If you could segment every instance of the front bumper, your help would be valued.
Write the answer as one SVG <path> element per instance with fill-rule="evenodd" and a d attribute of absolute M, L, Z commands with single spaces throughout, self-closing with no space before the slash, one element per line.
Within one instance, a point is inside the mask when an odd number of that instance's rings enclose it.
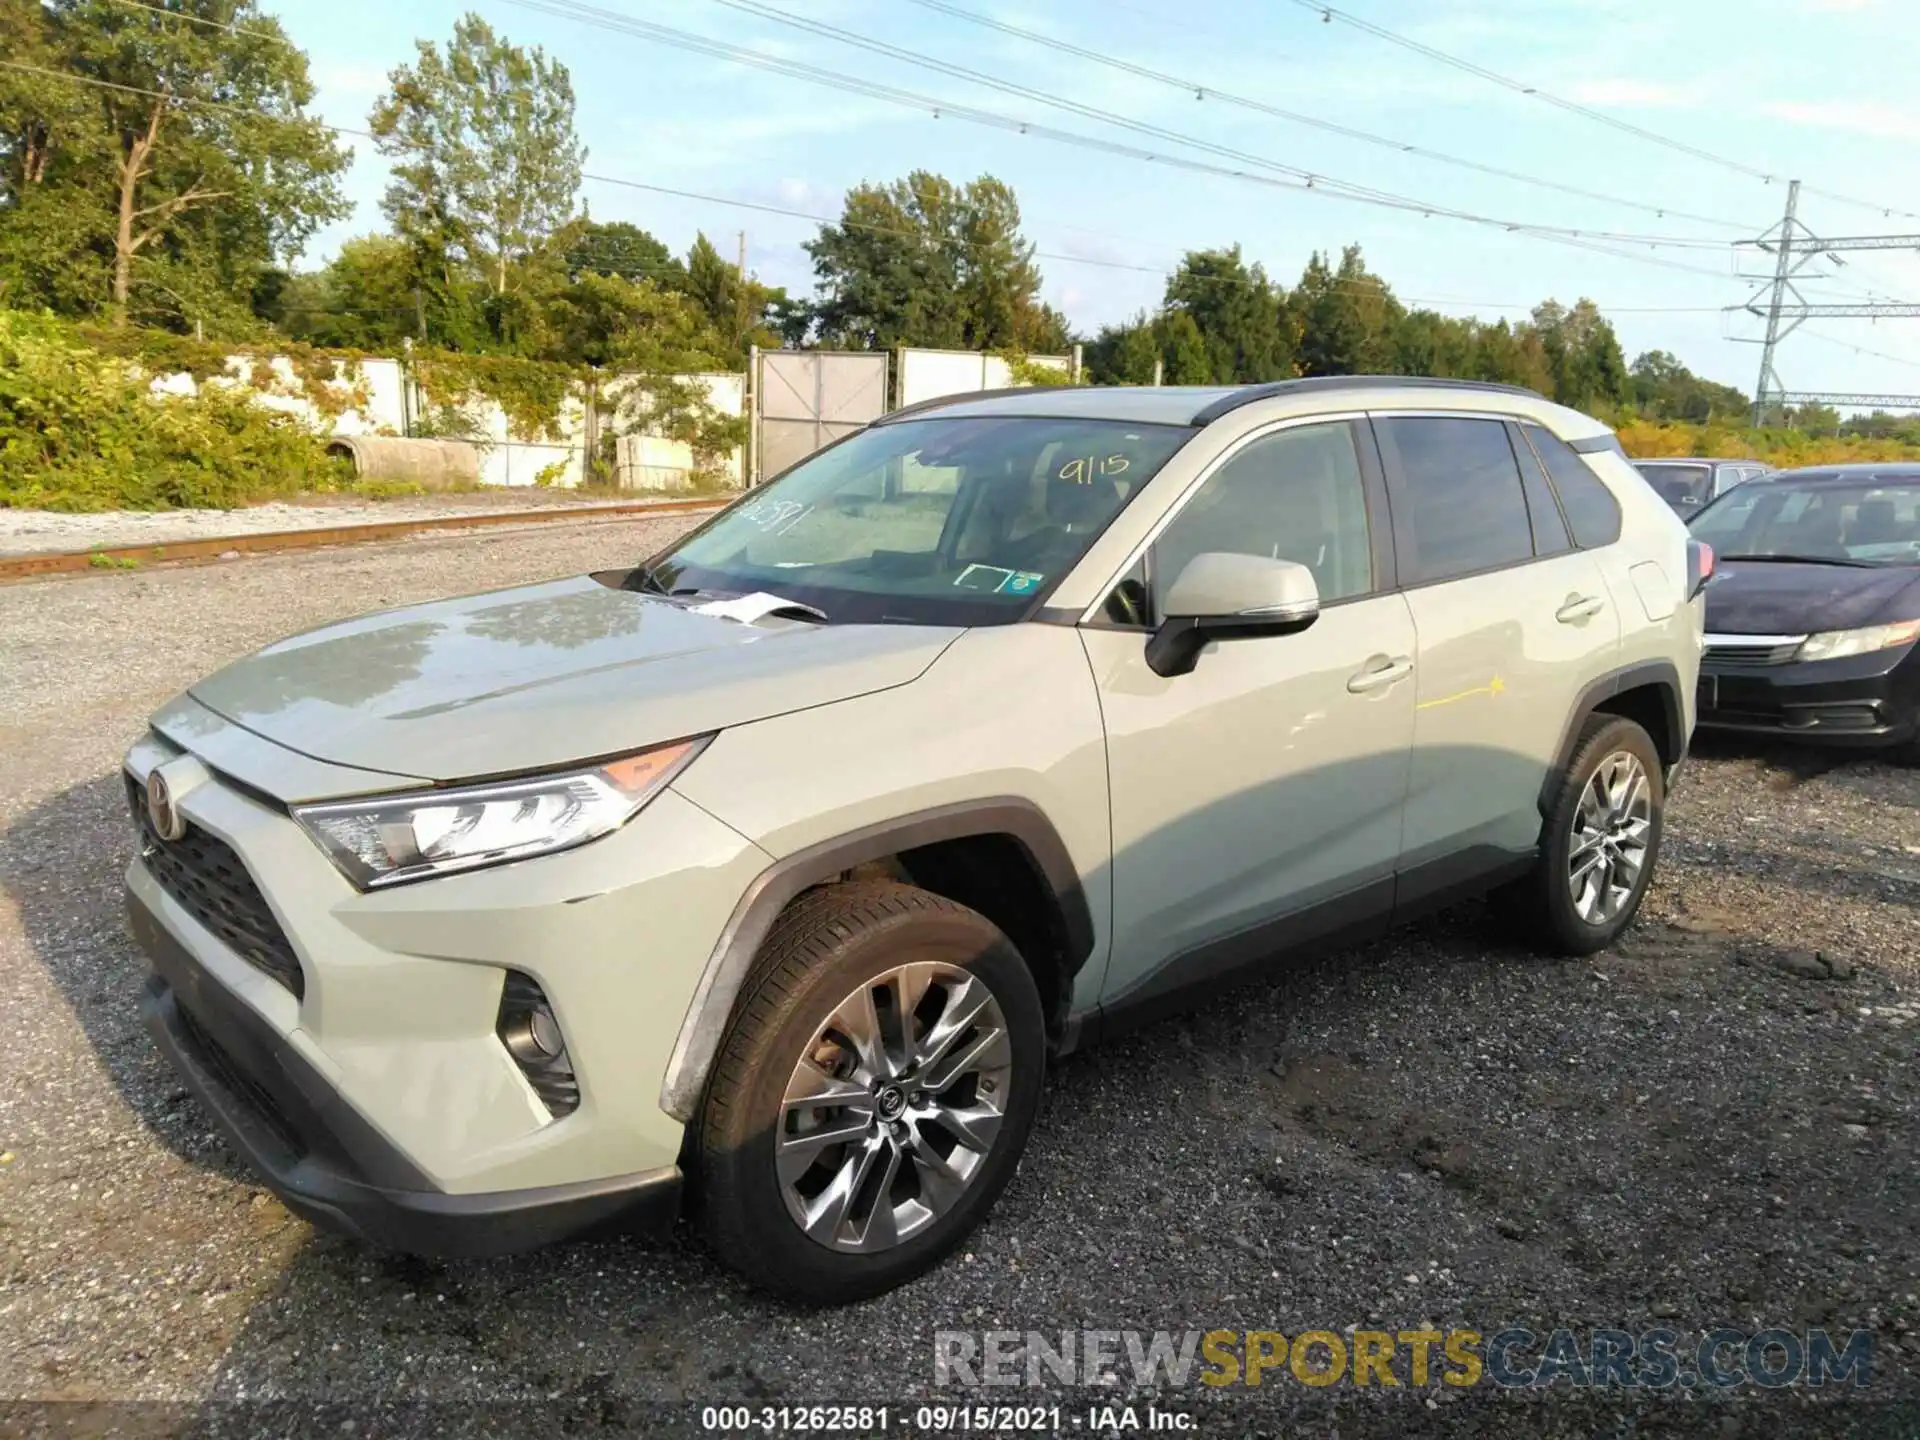
<path fill-rule="evenodd" d="M 1884 748 L 1913 740 L 1920 725 L 1920 669 L 1905 663 L 1911 649 L 1828 660 L 1764 666 L 1701 667 L 1697 704 L 1697 726 L 1704 730 L 1766 735 L 1834 746 Z"/>
<path fill-rule="evenodd" d="M 445 1194 L 338 1096 L 311 1065 L 275 1038 L 270 1028 L 215 981 L 137 895 L 128 894 L 129 926 L 154 967 L 141 1003 L 142 1017 L 155 1041 L 237 1151 L 291 1211 L 320 1227 L 345 1233 L 386 1248 L 440 1257 L 483 1257 L 517 1252 L 568 1238 L 612 1221 L 655 1232 L 669 1228 L 678 1212 L 683 1177 L 676 1166 L 582 1183 L 463 1195 Z"/>
<path fill-rule="evenodd" d="M 144 1008 L 157 1040 L 242 1154 L 299 1214 L 398 1248 L 434 1253 L 488 1253 L 540 1244 L 631 1209 L 643 1220 L 671 1210 L 685 1125 L 660 1107 L 662 1074 L 708 958 L 740 895 L 771 858 L 669 788 L 617 832 L 570 851 L 374 892 L 355 891 L 273 796 L 326 799 L 368 790 L 366 778 L 282 751 L 184 700 L 164 710 L 126 759 L 133 792 L 162 764 L 188 834 L 168 842 L 149 831 L 125 875 L 132 929 L 153 960 L 155 979 Z M 530 980 L 555 1013 L 577 1090 L 559 1109 L 534 1087 L 499 1035 L 503 996 Z"/>

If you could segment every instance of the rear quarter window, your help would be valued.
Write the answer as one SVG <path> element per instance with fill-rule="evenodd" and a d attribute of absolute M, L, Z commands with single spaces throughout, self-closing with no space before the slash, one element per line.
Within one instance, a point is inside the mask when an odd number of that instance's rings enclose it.
<path fill-rule="evenodd" d="M 1622 518 L 1617 499 L 1583 459 L 1563 441 L 1539 425 L 1528 424 L 1522 428 L 1547 471 L 1576 544 L 1584 550 L 1613 544 L 1620 538 Z"/>

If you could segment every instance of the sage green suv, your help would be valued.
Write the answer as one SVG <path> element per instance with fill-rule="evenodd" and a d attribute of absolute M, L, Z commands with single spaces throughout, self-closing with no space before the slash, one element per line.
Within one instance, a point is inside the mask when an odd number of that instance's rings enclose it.
<path fill-rule="evenodd" d="M 433 1254 L 499 1254 L 613 1223 L 667 1223 L 690 1202 L 718 1254 L 766 1287 L 822 1301 L 871 1295 L 927 1269 L 964 1237 L 1007 1182 L 1030 1134 L 1048 1061 L 1308 946 L 1337 943 L 1486 890 L 1555 953 L 1597 951 L 1631 921 L 1655 867 L 1665 791 L 1690 739 L 1709 555 L 1632 469 L 1606 426 L 1522 390 L 1362 377 L 1225 389 L 1020 389 L 899 410 L 744 496 L 667 550 L 627 569 L 376 613 L 282 641 L 201 681 L 160 711 L 125 763 L 140 852 L 126 873 L 131 922 L 154 967 L 144 1004 L 151 1031 L 240 1151 L 295 1212 L 382 1245 Z"/>

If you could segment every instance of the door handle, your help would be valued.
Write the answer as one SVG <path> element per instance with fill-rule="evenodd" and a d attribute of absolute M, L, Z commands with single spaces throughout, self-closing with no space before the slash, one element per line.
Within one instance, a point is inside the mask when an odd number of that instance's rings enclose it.
<path fill-rule="evenodd" d="M 1351 693 L 1364 694 L 1390 686 L 1410 675 L 1414 667 L 1411 659 L 1401 655 L 1359 672 L 1349 679 L 1346 687 Z"/>
<path fill-rule="evenodd" d="M 1575 594 L 1570 596 L 1556 612 L 1556 619 L 1563 624 L 1579 623 L 1597 614 L 1604 608 L 1605 602 L 1597 596 Z"/>

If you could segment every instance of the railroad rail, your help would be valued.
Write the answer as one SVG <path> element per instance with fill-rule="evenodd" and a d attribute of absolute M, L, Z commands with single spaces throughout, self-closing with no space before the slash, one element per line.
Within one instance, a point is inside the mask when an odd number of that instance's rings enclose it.
<path fill-rule="evenodd" d="M 0 556 L 0 583 L 100 570 L 209 562 L 230 554 L 257 554 L 405 538 L 419 534 L 504 526 L 593 521 L 704 511 L 720 508 L 725 499 L 701 497 L 692 499 L 587 505 L 541 510 L 517 510 L 188 539 L 161 543 Z"/>

